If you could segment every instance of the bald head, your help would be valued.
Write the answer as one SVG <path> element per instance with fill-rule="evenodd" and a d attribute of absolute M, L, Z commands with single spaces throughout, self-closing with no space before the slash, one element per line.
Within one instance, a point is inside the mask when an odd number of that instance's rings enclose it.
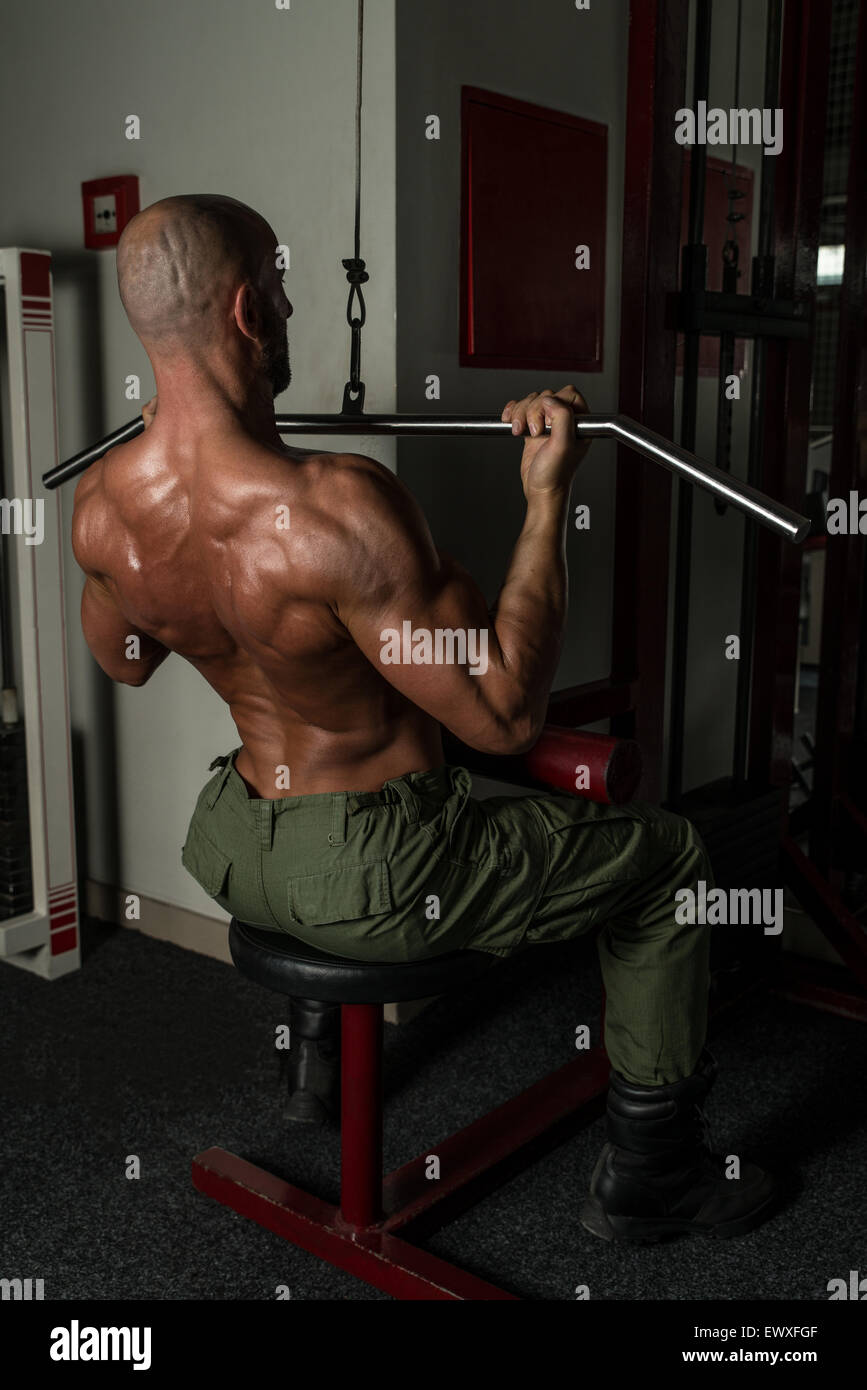
<path fill-rule="evenodd" d="M 153 357 L 189 353 L 219 345 L 224 336 L 233 332 L 236 296 L 244 284 L 251 286 L 253 307 L 266 326 L 263 365 L 267 371 L 280 333 L 285 346 L 285 322 L 275 322 L 274 290 L 267 277 L 275 278 L 276 237 L 266 221 L 250 207 L 229 197 L 214 195 L 186 195 L 167 198 L 144 209 L 131 220 L 120 238 L 117 255 L 119 293 L 131 325 Z"/>
<path fill-rule="evenodd" d="M 156 343 L 170 337 L 184 338 L 205 332 L 215 316 L 225 309 L 238 285 L 247 280 L 258 286 L 270 239 L 272 249 L 276 241 L 267 223 L 254 210 L 233 199 L 215 195 L 187 195 L 164 199 L 138 213 L 124 230 L 118 246 L 117 269 L 120 295 L 132 327 L 143 340 Z"/>

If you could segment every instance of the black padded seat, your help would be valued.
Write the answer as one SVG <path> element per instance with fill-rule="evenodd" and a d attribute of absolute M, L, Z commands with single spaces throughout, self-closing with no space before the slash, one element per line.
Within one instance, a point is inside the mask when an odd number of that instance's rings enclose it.
<path fill-rule="evenodd" d="M 478 979 L 500 959 L 491 953 L 466 949 L 411 962 L 388 963 L 368 962 L 340 957 L 317 949 L 287 933 L 265 929 L 231 918 L 228 938 L 232 959 L 239 972 L 260 985 L 296 998 L 344 1004 L 380 1003 L 410 1001 L 447 992 Z"/>

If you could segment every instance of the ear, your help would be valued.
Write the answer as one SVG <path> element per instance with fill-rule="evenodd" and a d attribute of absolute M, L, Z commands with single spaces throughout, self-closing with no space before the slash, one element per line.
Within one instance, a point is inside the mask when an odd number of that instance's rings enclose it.
<path fill-rule="evenodd" d="M 248 282 L 240 286 L 236 294 L 234 305 L 234 318 L 239 329 L 247 337 L 256 340 L 261 336 L 261 319 L 252 285 Z"/>

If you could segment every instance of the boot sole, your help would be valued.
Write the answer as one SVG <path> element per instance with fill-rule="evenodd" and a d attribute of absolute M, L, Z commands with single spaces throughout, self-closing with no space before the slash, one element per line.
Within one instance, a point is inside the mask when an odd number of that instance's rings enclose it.
<path fill-rule="evenodd" d="M 579 1217 L 582 1226 L 590 1233 L 609 1242 L 617 1240 L 637 1243 L 654 1244 L 672 1235 L 685 1234 L 718 1239 L 734 1238 L 748 1233 L 757 1227 L 770 1215 L 778 1200 L 778 1193 L 773 1193 L 757 1207 L 737 1219 L 713 1225 L 702 1225 L 685 1218 L 644 1218 L 613 1215 L 606 1212 L 597 1197 L 589 1196 L 582 1205 Z"/>

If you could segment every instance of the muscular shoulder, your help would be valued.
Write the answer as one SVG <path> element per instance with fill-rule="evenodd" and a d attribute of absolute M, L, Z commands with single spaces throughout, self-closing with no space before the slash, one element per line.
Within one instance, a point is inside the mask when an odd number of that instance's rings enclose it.
<path fill-rule="evenodd" d="M 362 596 L 375 604 L 398 583 L 413 581 L 409 576 L 437 569 L 438 559 L 424 516 L 410 492 L 385 466 L 366 456 L 346 453 L 287 452 L 254 450 L 242 466 L 219 467 L 219 497 L 211 527 L 223 530 L 222 552 L 228 569 L 236 573 L 235 592 L 247 586 L 255 590 L 260 607 L 267 593 L 273 605 L 298 600 L 326 605 L 338 619 Z"/>
<path fill-rule="evenodd" d="M 81 569 L 88 572 L 98 569 L 98 556 L 104 541 L 105 528 L 101 501 L 103 460 L 99 460 L 88 468 L 79 480 L 74 493 L 71 532 L 71 542 L 74 556 Z"/>
<path fill-rule="evenodd" d="M 397 477 L 377 461 L 363 455 L 343 454 L 334 456 L 334 469 L 330 475 L 329 498 L 334 525 L 333 536 L 335 549 L 330 558 L 338 597 L 345 598 L 360 589 L 371 600 L 380 591 L 393 591 L 396 582 L 415 583 L 438 567 L 438 558 L 425 517 L 413 495 Z"/>

